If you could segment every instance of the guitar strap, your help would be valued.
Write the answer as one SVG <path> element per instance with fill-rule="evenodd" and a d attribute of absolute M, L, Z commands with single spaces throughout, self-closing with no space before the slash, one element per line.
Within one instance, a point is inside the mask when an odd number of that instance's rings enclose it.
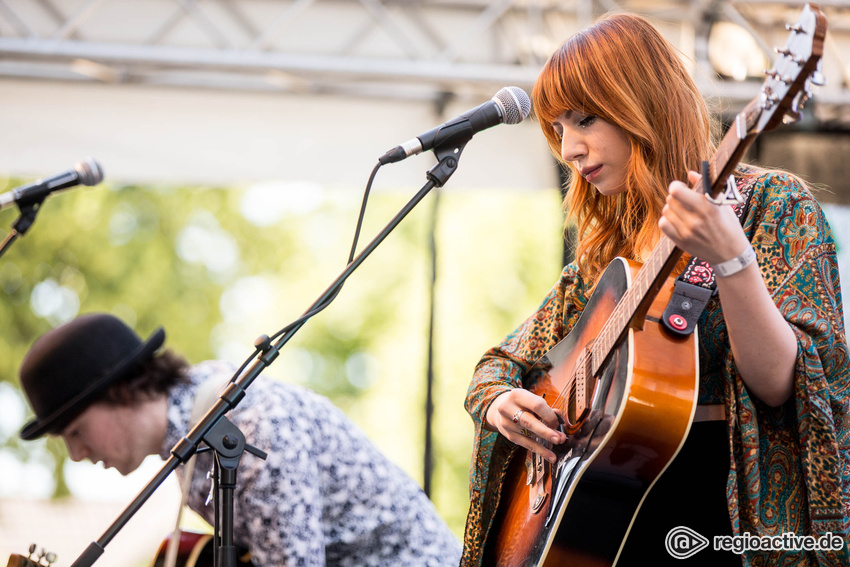
<path fill-rule="evenodd" d="M 179 506 L 174 529 L 167 546 L 163 567 L 175 567 L 179 548 L 181 530 L 180 527 L 183 511 L 187 504 L 193 476 L 196 459 L 194 453 L 184 466 L 182 479 L 180 484 L 181 492 L 181 501 Z M 212 406 L 226 382 L 222 382 L 217 376 L 208 379 L 197 388 L 189 423 L 192 427 L 199 421 Z"/>
<path fill-rule="evenodd" d="M 693 332 L 702 313 L 709 300 L 716 292 L 716 279 L 713 271 L 709 263 L 697 257 L 693 257 L 681 275 L 677 278 L 672 296 L 662 316 L 662 324 L 672 333 L 679 336 L 686 336 Z M 756 181 L 756 176 L 743 176 L 734 187 L 741 197 L 741 202 L 731 205 L 742 224 L 750 205 L 750 201 Z M 753 170 L 747 168 L 739 168 L 741 172 L 748 173 Z"/>

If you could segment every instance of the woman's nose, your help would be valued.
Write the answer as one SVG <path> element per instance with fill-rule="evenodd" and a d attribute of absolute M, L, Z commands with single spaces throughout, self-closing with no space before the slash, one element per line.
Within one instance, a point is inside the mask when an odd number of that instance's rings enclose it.
<path fill-rule="evenodd" d="M 562 137 L 561 144 L 561 156 L 564 161 L 570 162 L 575 161 L 582 157 L 586 152 L 585 146 L 581 140 L 574 136 L 568 136 L 566 135 Z"/>

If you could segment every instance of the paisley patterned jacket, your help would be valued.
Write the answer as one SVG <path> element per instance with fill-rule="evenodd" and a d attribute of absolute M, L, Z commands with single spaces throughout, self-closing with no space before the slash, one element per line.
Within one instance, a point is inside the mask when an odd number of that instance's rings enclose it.
<path fill-rule="evenodd" d="M 700 371 L 699 403 L 725 403 L 730 454 L 730 473 L 726 490 L 733 533 L 768 537 L 788 532 L 813 535 L 834 534 L 847 540 L 850 529 L 850 353 L 847 345 L 835 247 L 829 225 L 811 192 L 791 176 L 773 171 L 757 175 L 738 178 L 739 190 L 753 193 L 742 225 L 756 252 L 763 277 L 775 302 L 796 335 L 798 344 L 794 396 L 780 408 L 771 408 L 750 395 L 734 364 L 718 297 L 711 298 L 698 323 Z M 560 278 L 535 313 L 501 343 L 486 353 L 476 368 L 465 404 L 476 426 L 470 475 L 470 506 L 466 527 L 462 565 L 480 565 L 480 551 L 494 515 L 507 462 L 514 446 L 498 434 L 482 429 L 483 418 L 495 397 L 509 389 L 523 386 L 523 377 L 531 365 L 570 331 L 589 299 L 589 286 L 573 264 L 565 266 Z M 841 552 L 749 552 L 743 556 L 745 565 L 850 565 L 847 544 Z"/>

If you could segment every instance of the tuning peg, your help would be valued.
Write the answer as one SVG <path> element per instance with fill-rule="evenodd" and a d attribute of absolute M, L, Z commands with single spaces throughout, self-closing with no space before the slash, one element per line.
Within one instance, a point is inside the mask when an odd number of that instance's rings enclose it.
<path fill-rule="evenodd" d="M 827 79 L 822 69 L 822 60 L 818 60 L 817 66 L 815 70 L 812 74 L 810 80 L 811 83 L 817 86 L 821 86 L 821 87 L 826 85 Z"/>
<path fill-rule="evenodd" d="M 760 98 L 762 104 L 762 108 L 766 110 L 771 109 L 775 105 L 776 105 L 779 99 L 775 94 L 770 93 L 763 90 L 761 93 Z"/>
<path fill-rule="evenodd" d="M 797 122 L 802 119 L 802 112 L 796 112 L 788 110 L 783 116 L 782 122 L 786 125 L 792 124 Z"/>
<path fill-rule="evenodd" d="M 795 24 L 785 24 L 785 29 L 794 33 L 805 33 L 805 32 L 802 27 L 799 23 Z"/>
<path fill-rule="evenodd" d="M 45 557 L 46 560 L 48 565 L 51 565 L 56 562 L 57 558 L 57 555 L 53 552 L 48 552 Z"/>
<path fill-rule="evenodd" d="M 779 100 L 775 93 L 773 93 L 769 85 L 763 85 L 760 94 L 760 98 L 761 104 L 763 109 L 768 110 L 772 108 Z"/>
<path fill-rule="evenodd" d="M 792 110 L 799 111 L 803 110 L 806 104 L 812 96 L 812 94 L 807 85 L 805 89 L 799 93 L 795 98 L 792 103 Z"/>
<path fill-rule="evenodd" d="M 790 49 L 786 48 L 782 48 L 774 47 L 774 52 L 780 55 L 789 59 L 794 63 L 798 65 L 802 65 L 805 61 L 805 59 L 797 55 L 794 55 Z"/>
<path fill-rule="evenodd" d="M 31 543 L 28 549 L 29 553 L 28 552 L 28 557 L 31 558 L 34 556 L 37 549 L 37 545 L 35 543 Z"/>
<path fill-rule="evenodd" d="M 764 70 L 764 74 L 786 85 L 790 84 L 791 80 L 789 76 L 782 76 L 778 71 L 772 70 Z"/>

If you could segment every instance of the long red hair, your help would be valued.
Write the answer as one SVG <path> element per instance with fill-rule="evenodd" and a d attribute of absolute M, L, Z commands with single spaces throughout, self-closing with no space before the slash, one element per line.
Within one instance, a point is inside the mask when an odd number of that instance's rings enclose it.
<path fill-rule="evenodd" d="M 576 256 L 581 272 L 594 281 L 607 264 L 617 256 L 635 258 L 639 252 L 653 246 L 659 235 L 658 224 L 670 181 L 686 180 L 688 170 L 699 171 L 701 162 L 709 158 L 714 148 L 711 117 L 705 102 L 680 58 L 680 53 L 643 17 L 625 14 L 613 14 L 571 37 L 551 55 L 536 82 L 532 94 L 534 110 L 552 152 L 561 162 L 560 141 L 552 126 L 554 120 L 569 109 L 598 117 L 621 128 L 630 140 L 631 153 L 626 176 L 626 191 L 609 198 L 600 194 L 567 162 L 572 173 L 564 203 L 568 223 L 575 221 L 579 235 Z"/>

